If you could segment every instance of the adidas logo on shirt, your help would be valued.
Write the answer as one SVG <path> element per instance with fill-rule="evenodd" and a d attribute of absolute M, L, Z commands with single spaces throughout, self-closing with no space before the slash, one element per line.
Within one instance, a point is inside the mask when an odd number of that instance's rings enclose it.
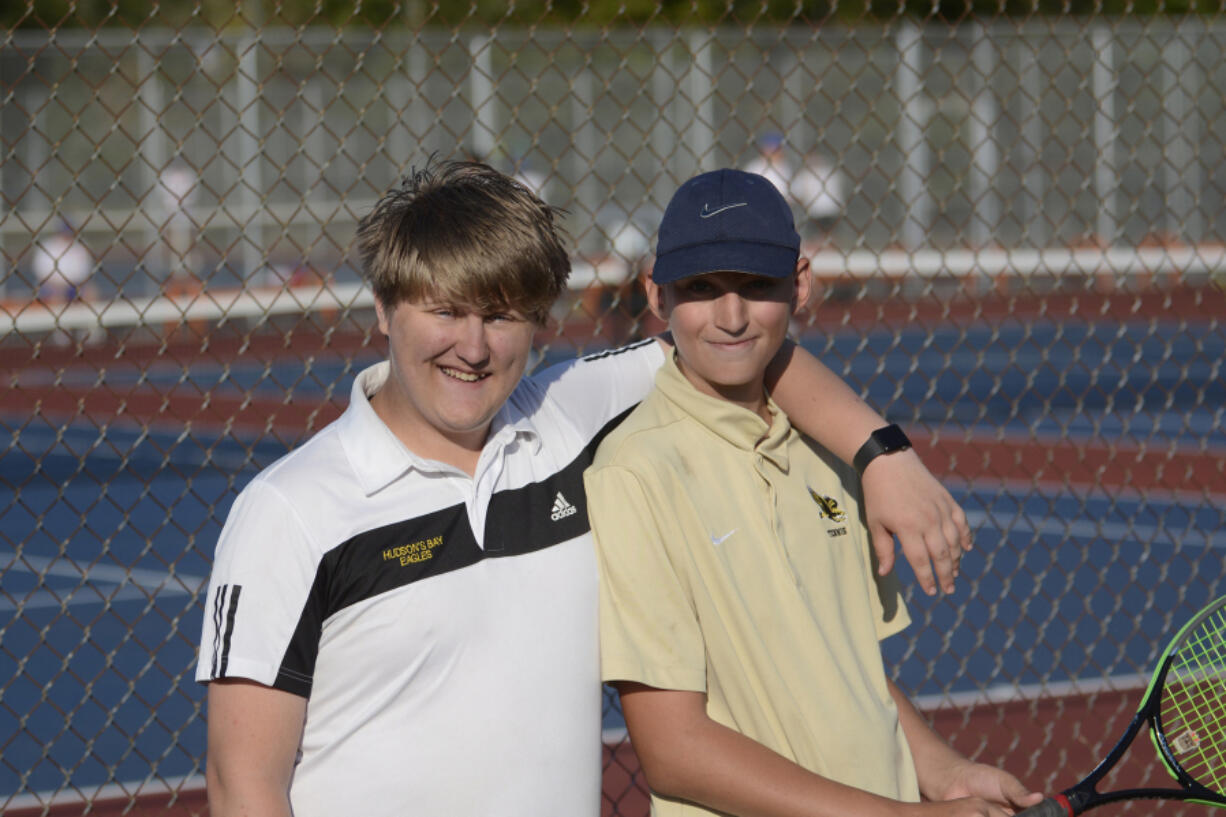
<path fill-rule="evenodd" d="M 577 508 L 569 503 L 559 491 L 552 506 L 551 521 L 557 521 L 573 515 L 577 512 Z"/>

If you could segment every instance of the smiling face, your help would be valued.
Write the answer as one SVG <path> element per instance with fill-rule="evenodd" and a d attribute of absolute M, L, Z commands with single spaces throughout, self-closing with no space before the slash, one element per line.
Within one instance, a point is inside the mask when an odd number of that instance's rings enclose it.
<path fill-rule="evenodd" d="M 677 351 L 679 368 L 696 388 L 707 394 L 725 399 L 768 417 L 765 408 L 764 376 L 767 367 L 785 340 L 791 316 L 808 300 L 810 286 L 807 262 L 801 260 L 793 277 L 777 278 L 727 271 L 721 271 L 688 277 L 664 286 L 647 282 L 648 300 L 656 316 L 668 322 Z"/>
<path fill-rule="evenodd" d="M 450 463 L 471 473 L 488 434 L 491 421 L 521 379 L 529 359 L 536 324 L 517 309 L 481 310 L 476 307 L 420 300 L 399 302 L 391 309 L 377 302 L 378 328 L 389 337 L 390 377 L 371 400 L 373 409 L 395 434 L 417 455 Z"/>

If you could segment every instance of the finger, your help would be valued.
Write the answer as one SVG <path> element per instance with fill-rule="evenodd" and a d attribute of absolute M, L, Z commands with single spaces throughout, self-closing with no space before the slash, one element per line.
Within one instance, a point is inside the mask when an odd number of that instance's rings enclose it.
<path fill-rule="evenodd" d="M 950 579 L 956 579 L 960 574 L 960 563 L 963 553 L 962 544 L 955 524 L 952 515 L 943 515 L 932 529 L 932 538 L 929 548 L 935 559 L 940 558 L 949 562 Z"/>
<path fill-rule="evenodd" d="M 878 562 L 878 574 L 885 576 L 893 569 L 895 559 L 894 538 L 888 529 L 880 525 L 873 525 L 870 531 L 871 543 Z"/>
<path fill-rule="evenodd" d="M 1025 808 L 1035 805 L 1042 800 L 1044 796 L 1042 792 L 1031 791 L 1016 778 L 1012 775 L 1005 774 L 1005 778 L 1001 785 L 1002 795 L 1008 803 L 1017 808 Z"/>
<path fill-rule="evenodd" d="M 937 590 L 937 583 L 930 564 L 930 554 L 921 536 L 917 542 L 912 535 L 905 536 L 899 535 L 900 544 L 904 554 L 914 573 L 915 577 L 924 593 L 930 596 L 936 595 Z"/>
<path fill-rule="evenodd" d="M 973 538 L 967 517 L 962 507 L 955 503 L 952 516 L 957 532 L 957 537 L 963 551 L 970 551 L 973 546 Z"/>
<path fill-rule="evenodd" d="M 956 553 L 961 554 L 956 548 L 950 548 L 942 537 L 934 535 L 926 540 L 927 549 L 932 560 L 936 579 L 944 593 L 951 594 L 955 589 L 955 579 L 957 572 L 957 561 L 952 554 Z"/>
<path fill-rule="evenodd" d="M 947 540 L 949 549 L 947 551 L 951 561 L 951 572 L 953 580 L 961 576 L 961 560 L 964 552 L 961 547 L 959 541 L 955 538 Z"/>
<path fill-rule="evenodd" d="M 1037 805 L 1044 800 L 1044 794 L 1041 792 L 1028 792 L 1024 795 L 1019 797 L 1013 801 L 1018 810 L 1032 807 Z"/>
<path fill-rule="evenodd" d="M 937 510 L 943 525 L 946 529 L 946 535 L 950 537 L 951 541 L 956 541 L 963 551 L 969 551 L 973 545 L 973 537 L 965 511 L 954 499 L 947 489 L 942 484 Z"/>
<path fill-rule="evenodd" d="M 966 549 L 966 543 L 962 532 L 958 527 L 954 511 L 961 510 L 955 505 L 948 509 L 949 512 L 941 516 L 940 529 L 950 556 L 954 563 L 954 576 L 959 575 L 959 566 L 961 558 Z"/>

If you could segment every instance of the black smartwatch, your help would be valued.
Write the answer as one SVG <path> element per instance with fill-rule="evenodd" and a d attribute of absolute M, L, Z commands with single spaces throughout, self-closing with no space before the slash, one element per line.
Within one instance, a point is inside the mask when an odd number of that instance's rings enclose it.
<path fill-rule="evenodd" d="M 866 467 L 872 460 L 880 455 L 911 448 L 911 443 L 907 436 L 897 424 L 893 424 L 873 431 L 868 439 L 856 453 L 853 460 L 853 465 L 857 473 L 862 476 Z"/>

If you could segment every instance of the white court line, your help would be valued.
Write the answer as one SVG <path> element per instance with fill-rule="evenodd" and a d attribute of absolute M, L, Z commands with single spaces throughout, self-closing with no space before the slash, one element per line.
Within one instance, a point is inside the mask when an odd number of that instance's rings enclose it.
<path fill-rule="evenodd" d="M 922 278 L 1014 275 L 1023 277 L 1038 276 L 1072 277 L 1103 274 L 1121 277 L 1140 274 L 1184 273 L 1190 275 L 1214 275 L 1226 271 L 1226 248 L 1219 246 L 1155 248 L 1014 249 L 886 251 L 818 252 L 810 260 L 810 269 L 819 277 L 916 276 Z"/>
<path fill-rule="evenodd" d="M 1012 684 L 999 684 L 979 690 L 916 696 L 912 700 L 921 711 L 931 711 L 949 708 L 965 709 L 976 706 L 1005 703 L 1022 702 L 1043 698 L 1054 698 L 1091 695 L 1104 692 L 1129 691 L 1147 687 L 1150 679 L 1149 675 L 1130 674 L 1103 678 L 1018 685 Z"/>
<path fill-rule="evenodd" d="M 1006 513 L 991 514 L 985 511 L 968 511 L 967 516 L 968 524 L 973 531 L 983 528 L 997 529 L 1006 534 L 1017 530 L 1082 539 L 1098 538 L 1115 542 L 1135 541 L 1144 544 L 1160 543 L 1175 546 L 1202 545 L 1215 549 L 1226 549 L 1226 531 L 1201 529 L 1193 527 L 1174 529 L 1151 524 L 1138 525 L 1121 522 L 1097 522 L 1085 519 L 1064 520 L 1047 517 L 1036 523 L 1031 515 Z"/>
<path fill-rule="evenodd" d="M 60 592 L 49 590 L 38 590 L 14 600 L 0 597 L 0 611 L 27 610 L 112 603 L 136 599 L 147 600 L 151 597 L 168 597 L 196 594 L 206 587 L 208 578 L 175 572 L 123 567 L 112 565 L 95 565 L 82 569 L 67 559 L 18 554 L 12 551 L 0 551 L 0 574 L 26 573 L 43 578 L 54 576 L 68 577 L 82 583 Z"/>
<path fill-rule="evenodd" d="M 290 314 L 307 314 L 316 311 L 373 307 L 373 293 L 362 283 L 293 288 L 260 288 L 213 290 L 186 296 L 156 296 L 93 301 L 77 301 L 64 306 L 49 308 L 37 303 L 28 304 L 14 314 L 0 308 L 0 337 L 46 331 L 58 328 L 63 330 L 102 327 L 125 328 L 135 326 L 153 326 L 197 320 L 218 321 L 220 325 L 229 320 L 250 319 L 261 322 L 277 315 Z"/>
<path fill-rule="evenodd" d="M 213 435 L 204 435 L 197 431 L 187 440 L 182 432 L 107 429 L 107 444 L 95 444 L 99 432 L 93 431 L 59 433 L 50 429 L 28 429 L 21 432 L 25 448 L 36 449 L 29 457 L 33 461 L 55 456 L 78 461 L 94 459 L 106 462 L 149 463 L 157 467 L 168 465 L 209 467 L 216 466 L 219 470 L 236 471 L 262 467 L 257 454 L 248 452 L 265 443 L 259 438 L 248 447 L 242 439 L 231 435 L 220 439 L 218 444 L 206 449 L 198 445 L 199 438 L 213 439 Z M 83 435 L 80 451 L 69 447 L 77 434 Z M 136 446 L 146 444 L 156 446 L 149 451 L 134 453 Z M 12 446 L 4 453 L 16 457 L 18 452 Z M 284 455 L 283 446 L 274 454 L 276 458 Z"/>

